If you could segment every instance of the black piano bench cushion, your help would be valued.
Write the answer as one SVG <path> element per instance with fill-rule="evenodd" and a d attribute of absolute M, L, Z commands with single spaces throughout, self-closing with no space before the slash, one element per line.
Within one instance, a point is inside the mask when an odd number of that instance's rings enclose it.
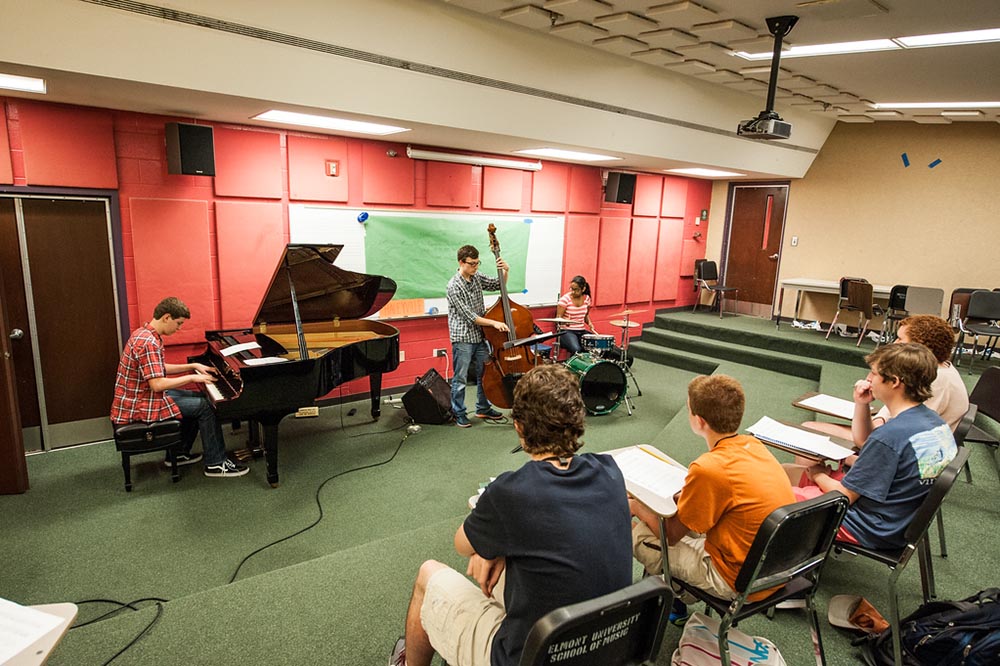
<path fill-rule="evenodd" d="M 122 452 L 135 453 L 142 453 L 163 450 L 180 444 L 182 440 L 182 434 L 181 421 L 176 419 L 168 419 L 151 423 L 145 423 L 139 422 L 115 427 L 114 436 L 117 450 Z"/>

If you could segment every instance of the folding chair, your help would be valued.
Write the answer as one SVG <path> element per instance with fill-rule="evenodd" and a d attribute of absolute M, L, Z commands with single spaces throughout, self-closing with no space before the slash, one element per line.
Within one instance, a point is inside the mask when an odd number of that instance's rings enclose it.
<path fill-rule="evenodd" d="M 879 338 L 879 343 L 889 341 L 889 336 L 895 339 L 898 322 L 907 317 L 908 315 L 906 308 L 906 296 L 909 285 L 896 285 L 891 288 L 889 298 L 888 305 Z"/>
<path fill-rule="evenodd" d="M 1000 321 L 1000 292 L 977 290 L 972 293 L 969 302 L 967 318 L 962 322 L 962 333 L 974 336 L 973 349 L 970 358 L 969 375 L 972 373 L 980 335 L 986 338 L 983 351 L 985 360 L 992 352 L 993 345 L 1000 334 L 1000 325 L 996 322 Z"/>
<path fill-rule="evenodd" d="M 870 558 L 887 566 L 890 572 L 888 580 L 889 604 L 889 620 L 892 631 L 894 657 L 896 666 L 903 666 L 901 655 L 899 602 L 896 585 L 899 578 L 913 554 L 917 553 L 920 566 L 923 599 L 926 604 L 934 595 L 933 571 L 927 534 L 930 526 L 962 468 L 968 460 L 969 452 L 968 448 L 959 448 L 956 456 L 937 478 L 907 528 L 904 537 L 906 545 L 900 549 L 887 550 L 873 549 L 838 540 L 834 547 L 836 551 L 850 553 Z"/>
<path fill-rule="evenodd" d="M 671 587 L 658 576 L 650 576 L 624 589 L 593 599 L 553 610 L 536 621 L 526 638 L 519 666 L 540 666 L 551 663 L 569 666 L 636 666 L 653 662 L 659 652 L 673 597 Z"/>
<path fill-rule="evenodd" d="M 862 278 L 841 277 L 840 282 L 840 296 L 838 300 L 838 308 L 834 318 L 829 327 L 826 336 L 826 340 L 834 329 L 839 319 L 839 315 L 843 310 L 859 312 L 858 327 L 860 331 L 865 312 L 869 312 L 868 319 L 872 319 L 873 311 L 871 306 L 865 308 L 865 300 L 872 301 L 874 296 L 865 297 L 865 289 L 858 285 L 869 284 L 867 280 Z M 854 299 L 850 298 L 853 289 Z"/>
<path fill-rule="evenodd" d="M 698 290 L 698 295 L 692 312 L 696 311 L 700 303 L 703 291 L 707 290 L 715 294 L 718 300 L 720 320 L 722 317 L 727 294 L 733 293 L 736 301 L 734 310 L 738 312 L 738 288 L 720 284 L 717 262 L 701 259 L 695 261 L 695 284 Z"/>
<path fill-rule="evenodd" d="M 990 367 L 983 372 L 970 395 L 970 404 L 978 407 L 978 412 L 985 415 L 995 421 L 1000 421 L 1000 368 Z M 1000 445 L 1000 440 L 994 436 L 973 424 L 964 439 L 965 442 L 980 443 L 986 445 L 990 448 L 999 479 L 1000 477 L 1000 463 L 997 456 Z"/>
<path fill-rule="evenodd" d="M 677 578 L 672 579 L 673 583 L 706 603 L 706 607 L 719 613 L 721 620 L 718 635 L 720 663 L 730 664 L 727 630 L 746 617 L 763 612 L 788 599 L 804 599 L 821 661 L 825 666 L 825 660 L 814 596 L 825 561 L 849 504 L 847 497 L 837 492 L 829 492 L 815 498 L 776 509 L 762 523 L 735 582 L 736 599 L 730 600 L 718 598 Z M 765 599 L 754 602 L 746 601 L 751 594 L 783 586 Z"/>

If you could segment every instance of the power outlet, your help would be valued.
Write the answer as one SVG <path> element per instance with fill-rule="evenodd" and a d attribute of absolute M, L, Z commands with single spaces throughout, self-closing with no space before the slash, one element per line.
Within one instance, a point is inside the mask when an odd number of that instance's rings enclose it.
<path fill-rule="evenodd" d="M 442 348 L 435 348 L 437 349 L 433 349 L 433 356 L 436 357 L 442 357 L 446 356 L 446 349 Z"/>

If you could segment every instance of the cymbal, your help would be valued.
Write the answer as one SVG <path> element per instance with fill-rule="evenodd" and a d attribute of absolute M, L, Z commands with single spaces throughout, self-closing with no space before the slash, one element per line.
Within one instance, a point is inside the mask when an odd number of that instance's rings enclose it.
<path fill-rule="evenodd" d="M 627 309 L 619 313 L 615 314 L 611 316 L 626 316 L 634 314 L 643 313 L 647 311 L 646 309 L 640 310 Z"/>
<path fill-rule="evenodd" d="M 555 317 L 553 318 L 539 318 L 538 321 L 561 323 L 567 324 L 570 323 L 574 323 L 574 320 L 566 318 Z"/>
<path fill-rule="evenodd" d="M 617 327 L 624 328 L 635 328 L 641 325 L 637 322 L 627 322 L 623 320 L 612 320 L 608 323 Z"/>

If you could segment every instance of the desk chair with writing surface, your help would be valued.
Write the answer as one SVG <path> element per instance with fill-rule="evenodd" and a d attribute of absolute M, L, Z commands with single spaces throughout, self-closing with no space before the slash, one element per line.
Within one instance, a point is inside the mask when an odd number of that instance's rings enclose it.
<path fill-rule="evenodd" d="M 720 663 L 730 664 L 727 630 L 746 617 L 767 611 L 782 601 L 793 599 L 804 599 L 822 664 L 826 664 L 814 599 L 822 569 L 849 504 L 847 497 L 839 492 L 829 492 L 818 497 L 775 509 L 760 526 L 750 550 L 738 574 L 734 587 L 739 596 L 732 600 L 717 598 L 676 578 L 674 583 L 704 602 L 721 616 L 718 637 Z M 746 600 L 751 594 L 778 586 L 783 586 L 764 600 L 753 602 Z"/>
<path fill-rule="evenodd" d="M 593 599 L 553 610 L 536 621 L 526 639 L 519 666 L 539 666 L 550 663 L 557 663 L 569 666 L 637 666 L 654 662 L 659 652 L 673 597 L 671 587 L 658 577 L 650 576 L 624 589 Z"/>
<path fill-rule="evenodd" d="M 890 572 L 888 580 L 889 614 L 888 620 L 892 629 L 893 648 L 896 666 L 904 666 L 901 657 L 899 600 L 896 586 L 899 578 L 914 553 L 918 555 L 924 604 L 934 597 L 933 571 L 928 538 L 928 530 L 963 466 L 968 462 L 969 450 L 963 447 L 958 449 L 957 455 L 939 475 L 912 519 L 904 534 L 905 544 L 901 549 L 873 549 L 843 541 L 836 541 L 833 548 L 838 552 L 846 552 L 870 558 L 887 566 Z"/>
<path fill-rule="evenodd" d="M 694 285 L 698 293 L 692 312 L 696 311 L 700 303 L 703 292 L 707 290 L 716 296 L 720 319 L 722 318 L 727 294 L 733 294 L 736 301 L 734 311 L 738 313 L 738 288 L 722 284 L 720 281 L 717 262 L 708 260 L 700 259 L 695 261 Z"/>

